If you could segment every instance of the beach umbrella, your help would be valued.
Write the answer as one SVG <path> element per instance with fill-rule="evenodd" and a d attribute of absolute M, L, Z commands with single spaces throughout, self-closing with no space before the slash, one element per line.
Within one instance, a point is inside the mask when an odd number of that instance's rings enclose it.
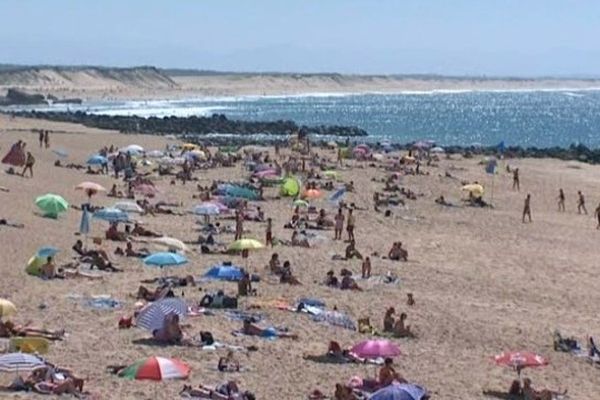
<path fill-rule="evenodd" d="M 496 364 L 510 367 L 516 369 L 520 376 L 521 369 L 528 367 L 538 367 L 545 366 L 549 364 L 548 360 L 542 356 L 532 352 L 526 351 L 514 351 L 510 352 L 504 352 L 493 357 Z"/>
<path fill-rule="evenodd" d="M 92 182 L 87 181 L 79 184 L 75 187 L 76 190 L 93 191 L 95 192 L 106 191 L 106 187 L 105 189 L 102 185 Z"/>
<path fill-rule="evenodd" d="M 115 208 L 103 208 L 93 213 L 93 218 L 103 220 L 109 222 L 125 222 L 129 221 L 129 217 L 127 213 L 119 209 Z"/>
<path fill-rule="evenodd" d="M 60 251 L 58 248 L 51 246 L 44 246 L 40 248 L 39 248 L 36 253 L 37 256 L 42 258 L 53 257 Z"/>
<path fill-rule="evenodd" d="M 380 162 L 384 160 L 385 158 L 384 154 L 376 153 L 372 155 L 372 157 L 373 159 Z"/>
<path fill-rule="evenodd" d="M 362 341 L 355 345 L 350 350 L 350 352 L 361 358 L 370 359 L 379 358 L 394 357 L 401 354 L 399 347 L 391 341 L 383 339 L 379 339 L 375 340 L 368 340 Z"/>
<path fill-rule="evenodd" d="M 343 198 L 346 193 L 346 189 L 344 188 L 342 188 L 338 190 L 330 196 L 329 201 L 333 203 L 337 203 Z"/>
<path fill-rule="evenodd" d="M 263 178 L 270 177 L 277 177 L 278 175 L 277 171 L 274 169 L 268 169 L 260 171 L 254 173 L 253 176 L 254 176 L 261 179 Z"/>
<path fill-rule="evenodd" d="M 108 163 L 108 159 L 105 157 L 97 154 L 95 155 L 94 155 L 89 158 L 86 163 L 89 165 L 104 165 Z"/>
<path fill-rule="evenodd" d="M 158 150 L 153 150 L 146 153 L 146 156 L 152 158 L 160 158 L 164 156 L 164 154 L 162 151 Z"/>
<path fill-rule="evenodd" d="M 304 197 L 310 199 L 315 199 L 321 197 L 322 194 L 321 191 L 320 191 L 316 189 L 310 189 L 304 192 Z"/>
<path fill-rule="evenodd" d="M 166 247 L 171 250 L 189 251 L 188 246 L 178 239 L 170 237 L 165 236 L 161 237 L 152 239 L 152 243 L 162 246 Z"/>
<path fill-rule="evenodd" d="M 323 173 L 325 177 L 329 178 L 330 179 L 336 180 L 339 178 L 339 174 L 337 171 L 329 170 Z"/>
<path fill-rule="evenodd" d="M 371 400 L 422 400 L 428 397 L 427 391 L 423 388 L 417 385 L 411 384 L 402 384 L 394 382 L 392 384 L 380 389 L 372 394 L 369 398 Z"/>
<path fill-rule="evenodd" d="M 188 262 L 187 258 L 184 256 L 176 253 L 166 252 L 158 252 L 150 255 L 146 257 L 143 261 L 145 265 L 150 266 L 156 266 L 160 267 L 169 266 L 177 266 L 185 264 Z"/>
<path fill-rule="evenodd" d="M 237 251 L 246 250 L 253 250 L 260 249 L 264 248 L 264 246 L 260 241 L 253 239 L 241 239 L 234 242 L 229 246 L 229 250 Z"/>
<path fill-rule="evenodd" d="M 0 355 L 0 372 L 26 372 L 45 365 L 44 361 L 38 357 L 34 355 L 25 353 L 10 353 L 8 354 Z"/>
<path fill-rule="evenodd" d="M 236 197 L 242 198 L 250 200 L 257 200 L 259 197 L 258 193 L 251 189 L 239 186 L 226 186 L 224 192 L 227 196 Z"/>
<path fill-rule="evenodd" d="M 136 326 L 152 332 L 163 327 L 165 317 L 172 313 L 177 314 L 180 318 L 184 318 L 187 314 L 188 310 L 187 304 L 179 298 L 165 298 L 149 304 L 140 311 L 136 319 Z"/>
<path fill-rule="evenodd" d="M 127 379 L 136 380 L 157 380 L 157 381 L 169 379 L 187 379 L 190 372 L 190 367 L 186 364 L 179 360 L 175 359 L 159 357 L 150 357 L 146 359 L 133 364 L 125 369 L 119 372 L 119 376 Z"/>
<path fill-rule="evenodd" d="M 244 273 L 241 268 L 236 266 L 230 265 L 215 265 L 208 270 L 204 275 L 204 278 L 218 280 L 235 281 L 239 281 L 243 277 Z"/>
<path fill-rule="evenodd" d="M 195 215 L 203 215 L 208 216 L 213 215 L 217 215 L 221 213 L 221 208 L 215 203 L 209 202 L 205 202 L 196 206 L 193 211 Z"/>
<path fill-rule="evenodd" d="M 305 200 L 298 199 L 293 202 L 294 207 L 295 206 L 304 207 L 308 207 L 309 205 L 309 203 Z"/>
<path fill-rule="evenodd" d="M 139 213 L 141 213 L 144 211 L 142 207 L 140 207 L 137 203 L 133 202 L 129 202 L 124 201 L 122 202 L 118 202 L 116 203 L 111 207 L 125 212 Z"/>
<path fill-rule="evenodd" d="M 68 154 L 65 150 L 61 149 L 53 149 L 52 152 L 58 156 L 62 158 L 67 158 L 68 156 Z"/>
<path fill-rule="evenodd" d="M 79 184 L 74 188 L 77 190 L 81 190 L 85 191 L 87 195 L 91 198 L 91 196 L 97 193 L 102 191 L 105 192 L 106 188 L 96 183 L 87 181 Z"/>
<path fill-rule="evenodd" d="M 482 197 L 484 193 L 484 189 L 482 185 L 478 184 L 469 184 L 462 187 L 461 190 L 464 191 L 471 193 L 474 197 Z"/>
<path fill-rule="evenodd" d="M 158 190 L 153 185 L 147 184 L 138 184 L 140 185 L 135 185 L 133 189 L 134 191 L 144 195 L 145 196 L 152 196 L 158 193 Z"/>
<path fill-rule="evenodd" d="M 59 213 L 67 211 L 69 206 L 68 202 L 62 197 L 58 195 L 52 194 L 46 194 L 36 198 L 35 203 L 43 212 L 45 216 L 53 218 L 57 218 Z"/>
<path fill-rule="evenodd" d="M 10 316 L 16 314 L 17 310 L 15 305 L 10 301 L 5 299 L 0 299 L 0 318 Z"/>
<path fill-rule="evenodd" d="M 299 179 L 289 177 L 284 179 L 280 189 L 280 193 L 282 196 L 293 197 L 297 196 L 300 192 L 301 185 Z"/>
<path fill-rule="evenodd" d="M 144 148 L 142 146 L 134 144 L 132 144 L 127 146 L 120 149 L 119 151 L 124 153 L 128 153 L 132 155 L 136 155 L 144 152 Z"/>
<path fill-rule="evenodd" d="M 438 147 L 434 147 L 430 150 L 432 154 L 433 153 L 437 153 L 440 154 L 440 153 L 444 153 L 445 151 L 442 147 L 436 146 Z"/>

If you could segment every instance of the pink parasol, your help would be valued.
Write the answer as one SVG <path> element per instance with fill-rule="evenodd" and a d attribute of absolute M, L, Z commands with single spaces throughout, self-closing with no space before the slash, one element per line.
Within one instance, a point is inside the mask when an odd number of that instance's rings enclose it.
<path fill-rule="evenodd" d="M 361 358 L 372 359 L 382 357 L 394 357 L 401 354 L 399 347 L 391 341 L 382 339 L 378 340 L 368 340 L 360 342 L 351 348 L 350 352 Z"/>

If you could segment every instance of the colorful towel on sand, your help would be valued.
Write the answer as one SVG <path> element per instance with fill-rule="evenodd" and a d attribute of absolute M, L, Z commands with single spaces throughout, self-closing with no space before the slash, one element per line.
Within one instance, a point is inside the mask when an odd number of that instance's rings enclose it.
<path fill-rule="evenodd" d="M 337 311 L 323 311 L 323 312 L 313 316 L 313 320 L 317 322 L 325 322 L 331 325 L 336 326 L 342 327 L 346 329 L 353 330 L 357 330 L 356 323 L 347 315 Z"/>

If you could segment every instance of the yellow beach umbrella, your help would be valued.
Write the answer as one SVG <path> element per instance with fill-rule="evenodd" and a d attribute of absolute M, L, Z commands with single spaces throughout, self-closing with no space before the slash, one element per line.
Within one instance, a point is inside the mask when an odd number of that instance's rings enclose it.
<path fill-rule="evenodd" d="M 0 318 L 10 316 L 16 314 L 17 310 L 14 304 L 8 300 L 4 299 L 0 299 Z"/>
<path fill-rule="evenodd" d="M 482 185 L 478 184 L 469 184 L 464 186 L 463 186 L 461 190 L 471 193 L 473 196 L 478 197 L 482 197 L 484 193 L 484 189 Z"/>
<path fill-rule="evenodd" d="M 253 250 L 260 249 L 264 248 L 264 246 L 260 241 L 253 239 L 241 239 L 234 242 L 229 246 L 229 250 L 237 251 L 246 250 Z"/>
<path fill-rule="evenodd" d="M 182 145 L 182 149 L 185 150 L 194 150 L 199 148 L 199 146 L 195 144 L 191 143 L 185 143 Z"/>

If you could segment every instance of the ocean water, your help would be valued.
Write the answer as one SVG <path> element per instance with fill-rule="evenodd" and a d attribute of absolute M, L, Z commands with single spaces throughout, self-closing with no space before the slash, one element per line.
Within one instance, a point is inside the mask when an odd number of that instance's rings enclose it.
<path fill-rule="evenodd" d="M 566 147 L 573 143 L 580 143 L 590 147 L 600 147 L 600 90 L 565 90 L 482 91 L 453 91 L 407 92 L 396 94 L 327 94 L 284 96 L 254 96 L 151 101 L 92 102 L 77 106 L 56 105 L 48 108 L 58 110 L 83 110 L 93 113 L 110 115 L 169 116 L 210 115 L 214 113 L 221 113 L 232 119 L 267 120 L 291 119 L 299 124 L 312 125 L 330 124 L 359 126 L 369 133 L 368 141 L 372 140 L 404 143 L 422 139 L 431 139 L 442 145 L 494 145 L 502 141 L 509 145 L 545 147 L 559 146 Z"/>

